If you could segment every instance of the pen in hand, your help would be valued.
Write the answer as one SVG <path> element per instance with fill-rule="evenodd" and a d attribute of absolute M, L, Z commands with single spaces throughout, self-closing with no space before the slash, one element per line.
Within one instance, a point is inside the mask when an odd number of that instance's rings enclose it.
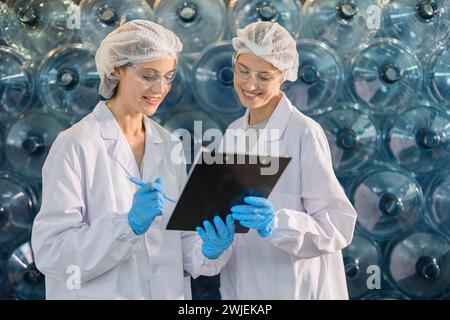
<path fill-rule="evenodd" d="M 128 179 L 132 182 L 141 187 L 145 185 L 145 183 L 138 179 L 130 176 L 128 176 Z M 176 203 L 176 201 L 168 196 L 164 193 L 163 192 L 163 197 L 169 201 L 173 203 Z"/>

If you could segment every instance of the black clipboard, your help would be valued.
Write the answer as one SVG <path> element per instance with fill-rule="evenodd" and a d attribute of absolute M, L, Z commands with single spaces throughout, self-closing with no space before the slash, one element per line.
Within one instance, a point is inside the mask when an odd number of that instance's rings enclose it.
<path fill-rule="evenodd" d="M 204 220 L 212 221 L 213 217 L 217 215 L 224 219 L 230 212 L 231 207 L 238 204 L 244 204 L 244 196 L 259 196 L 268 197 L 290 161 L 290 157 L 280 157 L 223 153 L 216 153 L 203 150 L 196 158 L 195 164 L 191 169 L 185 186 L 166 227 L 167 230 L 194 231 L 197 226 L 202 226 Z M 249 232 L 247 228 L 236 223 L 236 233 L 244 233 Z M 212 164 L 211 159 L 216 159 Z M 279 167 L 271 167 L 276 165 Z"/>

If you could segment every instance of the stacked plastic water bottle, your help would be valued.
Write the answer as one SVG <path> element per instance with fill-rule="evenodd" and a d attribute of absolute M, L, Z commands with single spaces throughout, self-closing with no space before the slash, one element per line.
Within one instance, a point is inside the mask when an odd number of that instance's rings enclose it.
<path fill-rule="evenodd" d="M 297 83 L 286 83 L 285 92 L 299 109 L 319 122 L 327 133 L 336 173 L 359 214 L 357 229 L 353 243 L 343 251 L 350 297 L 356 299 L 385 299 L 444 298 L 450 295 L 450 36 L 450 0 L 311 0 L 302 5 L 298 0 L 155 0 L 85 0 L 73 2 L 69 0 L 0 0 L 0 299 L 44 299 L 44 278 L 35 267 L 29 241 L 32 222 L 40 207 L 41 168 L 50 147 L 57 134 L 90 112 L 100 98 L 97 92 L 99 81 L 94 59 L 96 49 L 103 38 L 122 23 L 136 18 L 153 20 L 174 31 L 183 40 L 184 48 L 173 88 L 153 118 L 172 131 L 183 127 L 192 133 L 192 150 L 203 143 L 202 131 L 211 128 L 222 129 L 245 112 L 234 92 L 231 39 L 239 28 L 258 20 L 279 22 L 297 39 L 300 62 Z M 203 277 L 193 282 L 193 297 L 197 299 L 218 299 L 218 277 Z M 200 131 L 196 130 L 195 121 L 202 121 Z"/>
<path fill-rule="evenodd" d="M 335 171 L 359 214 L 355 239 L 343 252 L 350 297 L 357 299 L 432 299 L 448 296 L 450 285 L 450 180 L 447 174 L 450 164 L 450 2 L 443 0 L 397 0 L 378 2 L 371 0 L 354 1 L 330 0 L 308 1 L 303 7 L 305 40 L 299 40 L 299 51 L 302 56 L 298 82 L 292 86 L 293 93 L 287 91 L 301 110 L 316 119 L 326 132 L 332 154 Z"/>

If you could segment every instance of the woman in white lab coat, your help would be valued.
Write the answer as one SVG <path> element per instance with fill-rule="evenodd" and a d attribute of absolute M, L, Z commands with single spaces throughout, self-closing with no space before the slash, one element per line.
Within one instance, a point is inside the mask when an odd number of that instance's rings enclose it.
<path fill-rule="evenodd" d="M 221 272 L 221 295 L 223 299 L 348 299 L 348 295 L 341 250 L 351 243 L 357 215 L 334 174 L 327 139 L 321 127 L 313 120 L 297 110 L 281 90 L 285 81 L 296 81 L 299 59 L 296 49 L 296 43 L 289 33 L 277 23 L 256 22 L 240 30 L 232 41 L 234 49 L 234 86 L 242 104 L 247 108 L 245 115 L 231 124 L 227 130 L 222 146 L 228 152 L 243 152 L 287 156 L 292 158 L 268 199 L 262 198 L 249 198 L 244 205 L 232 207 L 233 218 L 251 230 L 246 234 L 236 234 L 232 247 L 232 254 L 230 260 Z M 249 139 L 245 144 L 236 143 L 246 137 Z M 253 140 L 251 132 L 260 138 Z"/>
<path fill-rule="evenodd" d="M 101 80 L 99 92 L 107 101 L 101 101 L 90 114 L 67 130 L 59 134 L 50 151 L 42 170 L 43 187 L 41 208 L 34 222 L 32 233 L 32 245 L 36 266 L 45 276 L 47 299 L 177 299 L 190 298 L 189 274 L 193 276 L 217 274 L 228 258 L 233 229 L 230 222 L 221 242 L 210 244 L 205 236 L 203 242 L 196 233 L 167 231 L 165 225 L 174 207 L 165 197 L 178 198 L 186 179 L 185 165 L 179 141 L 159 125 L 145 116 L 153 114 L 169 90 L 176 71 L 177 55 L 183 48 L 176 34 L 150 21 L 132 20 L 109 34 L 101 44 L 96 54 L 96 64 Z M 141 187 L 131 182 L 128 176 L 148 183 Z"/>

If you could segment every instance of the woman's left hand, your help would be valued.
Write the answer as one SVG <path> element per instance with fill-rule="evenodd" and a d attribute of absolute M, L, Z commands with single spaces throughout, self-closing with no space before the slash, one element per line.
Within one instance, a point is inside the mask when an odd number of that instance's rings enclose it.
<path fill-rule="evenodd" d="M 241 225 L 246 226 L 244 227 L 255 229 L 261 237 L 265 237 L 269 236 L 272 232 L 274 223 L 274 217 L 275 211 L 271 202 L 263 197 L 256 197 L 251 196 L 243 198 L 247 205 L 236 205 L 231 208 L 232 216 L 234 219 L 239 221 Z"/>
<path fill-rule="evenodd" d="M 219 257 L 223 252 L 229 248 L 232 243 L 234 239 L 235 229 L 235 222 L 231 215 L 232 214 L 227 214 L 225 223 L 219 216 L 214 217 L 213 222 L 214 222 L 214 226 L 208 221 L 204 221 L 203 226 L 205 228 L 197 227 L 196 230 L 198 234 L 201 238 L 203 242 L 202 248 L 202 252 L 207 258 L 211 259 L 215 259 Z"/>

